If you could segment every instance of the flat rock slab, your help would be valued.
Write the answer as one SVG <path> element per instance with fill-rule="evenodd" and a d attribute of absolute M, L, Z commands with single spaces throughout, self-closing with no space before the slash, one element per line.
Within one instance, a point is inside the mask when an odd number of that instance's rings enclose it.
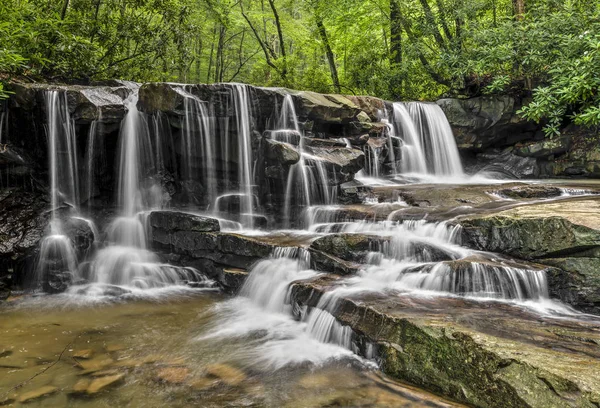
<path fill-rule="evenodd" d="M 481 302 L 457 298 L 425 297 L 396 293 L 384 293 L 340 298 L 336 308 L 331 311 L 342 324 L 350 326 L 358 337 L 375 345 L 384 373 L 457 400 L 478 406 L 501 407 L 528 406 L 534 407 L 595 406 L 600 400 L 600 319 L 586 319 L 582 316 L 554 318 L 542 316 L 522 307 L 500 302 Z M 339 279 L 328 277 L 308 282 L 294 283 L 291 298 L 300 305 L 316 306 L 321 295 L 339 285 Z"/>
<path fill-rule="evenodd" d="M 25 393 L 19 396 L 18 399 L 19 402 L 24 403 L 31 402 L 37 399 L 53 394 L 59 390 L 56 386 L 44 386 L 34 390 Z"/>
<path fill-rule="evenodd" d="M 102 391 L 107 388 L 119 382 L 124 378 L 124 374 L 117 374 L 113 375 L 107 376 L 97 378 L 91 381 L 86 391 L 87 394 L 95 394 Z"/>

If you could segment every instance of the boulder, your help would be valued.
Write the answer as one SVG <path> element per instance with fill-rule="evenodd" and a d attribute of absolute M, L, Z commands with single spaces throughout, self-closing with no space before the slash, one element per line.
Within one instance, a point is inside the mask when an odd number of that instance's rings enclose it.
<path fill-rule="evenodd" d="M 113 87 L 109 86 L 54 85 L 34 83 L 11 83 L 8 88 L 15 94 L 14 101 L 20 108 L 31 111 L 37 106 L 44 106 L 44 92 L 51 90 L 65 91 L 71 116 L 78 123 L 89 123 L 95 120 L 100 120 L 104 123 L 119 123 L 126 114 L 126 109 L 124 100 L 132 91 L 132 87 L 138 85 L 132 84 L 126 85 L 122 84 Z"/>
<path fill-rule="evenodd" d="M 371 236 L 363 234 L 343 233 L 338 234 L 332 234 L 321 237 L 311 243 L 310 248 L 314 249 L 347 261 L 356 262 L 364 262 L 368 252 L 373 251 L 382 251 L 385 244 L 389 242 L 390 238 L 375 236 Z"/>
<path fill-rule="evenodd" d="M 469 169 L 471 173 L 480 172 L 492 175 L 496 174 L 501 178 L 526 179 L 536 178 L 540 176 L 541 172 L 538 162 L 534 157 L 521 157 L 513 153 L 512 147 L 501 151 L 497 150 L 491 150 L 476 155 L 477 164 Z"/>
<path fill-rule="evenodd" d="M 526 185 L 509 188 L 503 188 L 495 192 L 503 196 L 515 199 L 531 199 L 548 198 L 557 197 L 562 195 L 562 190 L 559 188 L 554 186 L 540 185 Z"/>
<path fill-rule="evenodd" d="M 515 146 L 514 153 L 518 156 L 525 157 L 546 158 L 553 155 L 559 155 L 568 151 L 571 146 L 571 137 L 568 133 L 556 137 L 539 141 L 533 141 L 525 143 L 520 143 Z"/>
<path fill-rule="evenodd" d="M 305 147 L 305 162 L 309 165 L 313 162 L 319 162 L 323 164 L 328 174 L 328 178 L 331 184 L 340 184 L 352 180 L 355 174 L 364 167 L 365 160 L 365 156 L 363 152 L 357 149 L 353 149 L 338 147 L 327 148 L 323 147 Z"/>
<path fill-rule="evenodd" d="M 148 221 L 151 228 L 158 229 L 168 232 L 184 231 L 211 232 L 219 231 L 220 229 L 219 221 L 217 219 L 185 212 L 171 211 L 164 210 L 166 211 L 151 211 L 148 216 Z"/>
<path fill-rule="evenodd" d="M 467 217 L 459 220 L 463 233 L 463 242 L 472 247 L 486 251 L 503 253 L 523 259 L 536 260 L 547 258 L 561 257 L 565 255 L 578 256 L 592 249 L 600 248 L 600 203 L 593 199 L 576 199 L 557 202 L 523 206 L 503 211 L 490 215 Z"/>
<path fill-rule="evenodd" d="M 298 151 L 291 144 L 267 139 L 265 144 L 266 152 L 266 157 L 269 163 L 285 165 L 291 165 L 297 163 L 300 159 L 300 155 Z"/>
<path fill-rule="evenodd" d="M 481 151 L 489 147 L 499 147 L 511 145 L 520 141 L 531 139 L 539 129 L 539 125 L 521 118 L 516 113 L 520 107 L 516 100 L 510 96 L 481 96 L 468 99 L 442 99 L 436 102 L 444 112 L 453 130 L 459 150 Z"/>
<path fill-rule="evenodd" d="M 340 124 L 349 122 L 356 118 L 361 111 L 359 107 L 346 97 L 341 95 L 325 94 L 321 94 L 309 91 L 303 91 L 292 94 L 295 103 L 297 115 L 312 120 L 334 124 Z"/>
<path fill-rule="evenodd" d="M 376 122 L 380 120 L 386 110 L 385 101 L 379 98 L 374 97 L 370 96 L 360 96 L 350 95 L 346 97 L 355 104 L 359 108 L 368 115 L 371 121 Z"/>
<path fill-rule="evenodd" d="M 288 143 L 295 146 L 299 145 L 302 138 L 302 136 L 298 131 L 294 130 L 286 129 L 281 130 L 268 130 L 263 133 L 263 138 L 275 141 Z"/>

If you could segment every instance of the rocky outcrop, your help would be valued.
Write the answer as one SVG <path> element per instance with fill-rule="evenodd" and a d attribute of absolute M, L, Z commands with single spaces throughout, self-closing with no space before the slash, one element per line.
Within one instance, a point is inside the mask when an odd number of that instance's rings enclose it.
<path fill-rule="evenodd" d="M 533 139 L 540 128 L 537 124 L 527 121 L 518 116 L 516 112 L 520 107 L 518 103 L 512 96 L 482 96 L 468 99 L 442 99 L 436 102 L 442 108 L 452 127 L 459 149 L 471 151 L 482 151 L 489 147 L 509 146 L 521 141 Z"/>
<path fill-rule="evenodd" d="M 335 307 L 327 310 L 342 324 L 353 329 L 353 342 L 360 354 L 366 355 L 368 349 L 376 355 L 382 370 L 389 375 L 473 406 L 490 407 L 558 407 L 570 406 L 593 407 L 600 401 L 600 361 L 596 345 L 600 340 L 597 333 L 583 324 L 572 323 L 567 327 L 542 319 L 538 316 L 516 313 L 499 305 L 489 308 L 484 304 L 453 298 L 415 298 L 377 294 L 338 297 Z M 301 310 L 302 306 L 316 307 L 323 295 L 336 286 L 336 280 L 329 277 L 307 282 L 297 282 L 292 285 L 291 301 Z"/>
<path fill-rule="evenodd" d="M 263 240 L 233 233 L 221 232 L 218 219 L 176 211 L 153 211 L 148 214 L 148 224 L 150 228 L 149 240 L 151 249 L 158 252 L 164 260 L 178 265 L 195 267 L 210 278 L 218 281 L 225 289 L 233 291 L 239 287 L 245 278 L 245 271 L 249 270 L 255 262 L 270 256 L 277 247 L 281 246 L 267 240 Z"/>
<path fill-rule="evenodd" d="M 596 313 L 600 312 L 599 293 L 600 269 L 596 268 L 600 255 L 600 204 L 596 199 L 581 199 L 563 200 L 559 202 L 527 205 L 489 215 L 462 218 L 459 222 L 463 229 L 463 243 L 482 250 L 502 253 L 523 259 L 530 260 L 560 268 L 549 276 L 549 284 L 551 293 L 578 308 Z"/>

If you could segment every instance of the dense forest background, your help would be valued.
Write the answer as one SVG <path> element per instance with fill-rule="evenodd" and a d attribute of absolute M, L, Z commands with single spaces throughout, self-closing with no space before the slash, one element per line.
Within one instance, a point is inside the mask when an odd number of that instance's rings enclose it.
<path fill-rule="evenodd" d="M 442 95 L 463 96 L 506 93 L 532 98 L 521 112 L 525 117 L 546 123 L 547 135 L 556 134 L 565 120 L 591 125 L 600 124 L 600 1 L 566 0 L 162 0 L 1 0 L 0 8 L 0 80 L 6 82 L 13 78 L 64 81 L 117 78 L 138 81 L 214 82 L 231 81 L 325 92 L 373 95 L 392 100 L 432 100 Z M 0 97 L 7 95 L 0 87 Z"/>

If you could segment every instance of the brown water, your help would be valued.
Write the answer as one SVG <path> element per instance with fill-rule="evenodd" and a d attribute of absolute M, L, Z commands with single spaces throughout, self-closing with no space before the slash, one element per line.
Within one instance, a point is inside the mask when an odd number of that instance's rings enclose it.
<path fill-rule="evenodd" d="M 17 406 L 25 405 L 20 399 L 44 390 L 50 394 L 25 403 L 31 407 L 199 407 L 320 407 L 341 406 L 364 407 L 443 407 L 456 405 L 420 390 L 392 381 L 356 359 L 341 359 L 316 366 L 307 363 L 290 365 L 278 370 L 253 366 L 244 353 L 253 348 L 256 339 L 248 336 L 222 340 L 202 339 L 205 332 L 219 326 L 217 306 L 226 299 L 218 293 L 203 293 L 151 301 L 140 300 L 123 303 L 66 304 L 66 298 L 58 296 L 19 299 L 0 307 L 0 405 Z M 99 383 L 111 380 L 116 381 L 94 393 Z"/>

